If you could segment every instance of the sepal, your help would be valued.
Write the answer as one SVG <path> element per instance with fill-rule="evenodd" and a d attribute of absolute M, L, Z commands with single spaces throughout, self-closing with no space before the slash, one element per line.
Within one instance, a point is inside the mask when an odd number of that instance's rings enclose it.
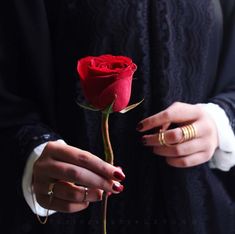
<path fill-rule="evenodd" d="M 117 96 L 116 94 L 115 97 L 112 103 L 102 111 L 104 113 L 108 115 L 112 113 L 113 113 L 113 106 L 116 100 Z"/>
<path fill-rule="evenodd" d="M 119 112 L 120 113 L 124 114 L 131 110 L 135 108 L 139 105 L 144 101 L 144 97 L 140 102 L 133 104 L 129 106 L 128 106 Z"/>
<path fill-rule="evenodd" d="M 92 105 L 84 104 L 79 103 L 76 99 L 76 103 L 81 107 L 87 110 L 94 111 L 100 111 L 100 109 L 94 108 Z"/>

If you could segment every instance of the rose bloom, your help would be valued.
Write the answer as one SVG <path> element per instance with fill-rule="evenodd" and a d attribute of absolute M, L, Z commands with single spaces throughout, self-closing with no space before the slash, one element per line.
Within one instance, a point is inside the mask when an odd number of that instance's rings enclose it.
<path fill-rule="evenodd" d="M 89 56 L 79 60 L 77 65 L 77 69 L 85 97 L 90 104 L 94 107 L 98 109 L 102 110 L 106 108 L 111 105 L 114 100 L 113 109 L 114 112 L 118 112 L 124 109 L 128 104 L 130 99 L 132 82 L 133 75 L 137 68 L 137 67 L 130 58 L 124 56 L 102 55 L 95 57 Z"/>

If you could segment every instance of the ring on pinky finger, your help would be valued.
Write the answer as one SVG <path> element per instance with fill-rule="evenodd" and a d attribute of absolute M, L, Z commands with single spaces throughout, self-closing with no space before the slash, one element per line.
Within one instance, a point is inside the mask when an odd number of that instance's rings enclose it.
<path fill-rule="evenodd" d="M 102 199 L 102 195 L 103 191 L 98 189 L 88 188 L 86 186 L 76 185 L 74 183 L 66 182 L 63 181 L 63 182 L 58 183 L 54 190 L 54 196 L 58 197 L 57 198 L 71 202 L 76 202 L 80 203 L 85 202 L 94 202 L 99 201 Z"/>
<path fill-rule="evenodd" d="M 50 206 L 50 210 L 54 210 L 60 212 L 72 213 L 77 212 L 83 210 L 87 208 L 89 204 L 89 202 L 78 203 L 76 202 L 72 202 L 64 200 L 54 197 L 53 196 L 53 200 L 51 202 Z M 45 195 L 39 195 L 37 198 L 37 199 L 40 203 L 39 204 L 43 207 L 47 209 L 48 207 L 48 197 Z"/>

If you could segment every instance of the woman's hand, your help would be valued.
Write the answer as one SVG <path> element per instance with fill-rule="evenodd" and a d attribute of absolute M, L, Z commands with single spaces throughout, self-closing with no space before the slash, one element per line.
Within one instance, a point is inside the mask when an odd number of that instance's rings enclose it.
<path fill-rule="evenodd" d="M 111 165 L 105 162 L 96 156 L 90 153 L 68 145 L 57 142 L 49 142 L 45 148 L 40 158 L 34 163 L 33 178 L 33 186 L 37 201 L 42 207 L 62 212 L 76 212 L 84 209 L 88 207 L 89 203 L 101 200 L 103 191 L 116 194 L 121 192 L 124 187 L 119 182 L 123 180 L 125 176 L 120 168 Z M 51 184 L 54 183 L 53 190 L 53 198 L 49 207 L 49 198 L 48 191 Z M 86 193 L 86 187 L 88 188 Z"/>
<path fill-rule="evenodd" d="M 209 161 L 212 157 L 218 145 L 218 141 L 217 128 L 213 120 L 202 108 L 199 104 L 194 105 L 177 102 L 161 112 L 143 120 L 138 124 L 137 129 L 138 131 L 143 132 L 156 128 L 163 128 L 165 141 L 167 145 L 162 144 L 159 140 L 159 133 L 154 134 L 144 135 L 142 139 L 144 145 L 153 147 L 153 153 L 165 157 L 168 164 L 175 167 L 189 167 L 198 165 Z M 188 124 L 192 124 L 196 134 L 194 138 L 188 141 L 181 142 L 184 136 L 181 127 Z M 172 123 L 179 125 L 177 128 L 166 130 Z"/>

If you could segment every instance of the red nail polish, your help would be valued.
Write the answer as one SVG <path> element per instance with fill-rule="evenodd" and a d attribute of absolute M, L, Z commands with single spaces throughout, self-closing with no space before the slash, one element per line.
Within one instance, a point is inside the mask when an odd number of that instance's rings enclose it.
<path fill-rule="evenodd" d="M 114 178 L 121 181 L 125 179 L 125 175 L 122 173 L 118 171 L 115 171 L 113 174 Z"/>
<path fill-rule="evenodd" d="M 119 183 L 114 183 L 112 188 L 114 188 L 112 189 L 116 192 L 122 192 L 124 188 L 124 186 Z"/>
<path fill-rule="evenodd" d="M 136 128 L 137 132 L 138 131 L 142 130 L 143 126 L 143 124 L 142 123 L 138 123 L 137 127 Z"/>

